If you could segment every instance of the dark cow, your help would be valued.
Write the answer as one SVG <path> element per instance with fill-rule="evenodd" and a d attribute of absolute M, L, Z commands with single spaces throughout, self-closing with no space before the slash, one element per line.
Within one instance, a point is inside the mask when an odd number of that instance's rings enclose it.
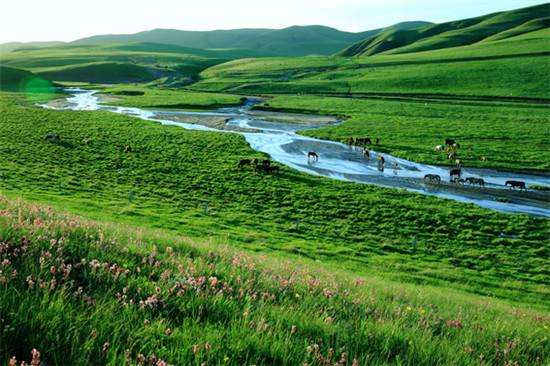
<path fill-rule="evenodd" d="M 428 174 L 424 176 L 424 180 L 425 180 L 431 183 L 440 184 L 441 180 L 441 178 L 439 175 L 433 174 Z"/>
<path fill-rule="evenodd" d="M 526 186 L 525 182 L 519 181 L 510 180 L 505 182 L 505 186 L 510 186 L 510 189 L 514 189 L 517 187 L 521 190 L 526 190 Z"/>

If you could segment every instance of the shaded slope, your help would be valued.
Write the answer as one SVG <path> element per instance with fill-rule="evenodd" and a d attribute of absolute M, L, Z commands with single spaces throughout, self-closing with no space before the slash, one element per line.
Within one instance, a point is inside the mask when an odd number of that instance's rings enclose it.
<path fill-rule="evenodd" d="M 162 75 L 158 70 L 137 65 L 122 63 L 94 63 L 94 64 L 71 66 L 51 71 L 42 72 L 40 75 L 53 80 L 83 82 L 106 83 L 141 82 L 147 82 L 156 79 Z"/>

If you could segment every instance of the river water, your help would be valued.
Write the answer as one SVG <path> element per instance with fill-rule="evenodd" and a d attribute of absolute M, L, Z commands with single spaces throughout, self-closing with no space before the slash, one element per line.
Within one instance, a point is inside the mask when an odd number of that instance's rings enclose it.
<path fill-rule="evenodd" d="M 253 149 L 269 154 L 272 160 L 306 173 L 341 180 L 373 184 L 381 186 L 397 188 L 475 204 L 482 207 L 509 213 L 523 213 L 539 216 L 550 217 L 550 204 L 548 194 L 533 192 L 521 193 L 511 192 L 504 185 L 507 180 L 519 180 L 531 184 L 550 186 L 550 180 L 548 176 L 502 172 L 488 169 L 462 168 L 462 177 L 472 177 L 485 179 L 485 189 L 454 184 L 445 183 L 437 185 L 426 183 L 423 178 L 427 174 L 435 174 L 441 176 L 442 181 L 448 181 L 450 168 L 417 163 L 370 150 L 370 160 L 363 157 L 362 150 L 341 143 L 317 139 L 297 134 L 296 131 L 321 127 L 282 122 L 277 120 L 276 114 L 260 117 L 251 113 L 250 104 L 240 107 L 224 108 L 211 112 L 159 111 L 136 108 L 102 105 L 95 91 L 88 91 L 75 88 L 68 88 L 73 97 L 67 98 L 66 105 L 60 107 L 42 106 L 53 109 L 88 110 L 105 110 L 158 122 L 164 125 L 175 125 L 188 129 L 210 131 L 223 131 L 195 122 L 201 118 L 223 117 L 228 120 L 223 132 L 240 133 Z M 310 161 L 307 157 L 308 151 L 315 151 L 319 156 L 318 162 Z M 378 155 L 385 158 L 384 170 L 380 171 L 377 159 Z M 195 123 L 184 123 L 186 117 L 192 119 Z"/>

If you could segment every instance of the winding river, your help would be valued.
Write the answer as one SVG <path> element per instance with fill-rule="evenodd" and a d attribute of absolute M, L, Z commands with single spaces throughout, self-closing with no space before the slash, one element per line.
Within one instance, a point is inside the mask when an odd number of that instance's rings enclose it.
<path fill-rule="evenodd" d="M 550 217 L 550 193 L 531 190 L 524 192 L 512 192 L 503 185 L 508 180 L 519 180 L 531 184 L 550 186 L 550 176 L 519 174 L 486 169 L 462 168 L 463 177 L 483 178 L 486 184 L 485 189 L 443 182 L 439 185 L 426 183 L 423 178 L 425 174 L 436 174 L 441 176 L 442 181 L 448 181 L 450 168 L 417 163 L 371 150 L 370 159 L 365 159 L 360 150 L 341 143 L 317 139 L 297 134 L 298 130 L 321 127 L 317 126 L 283 122 L 284 118 L 277 119 L 276 113 L 265 116 L 259 116 L 251 111 L 251 104 L 239 107 L 222 108 L 214 112 L 159 111 L 136 108 L 111 106 L 102 104 L 96 91 L 89 91 L 71 87 L 66 91 L 72 94 L 61 106 L 42 105 L 43 107 L 53 109 L 84 110 L 105 110 L 158 122 L 164 125 L 175 125 L 188 129 L 211 131 L 222 131 L 201 123 L 199 119 L 219 117 L 226 121 L 223 132 L 230 132 L 242 134 L 253 149 L 269 154 L 272 160 L 306 173 L 341 180 L 373 184 L 386 187 L 391 187 L 476 204 L 482 207 L 509 213 L 523 213 L 539 216 Z M 320 156 L 317 162 L 308 161 L 307 156 L 308 151 L 314 151 Z M 385 171 L 378 170 L 377 157 L 385 157 Z"/>

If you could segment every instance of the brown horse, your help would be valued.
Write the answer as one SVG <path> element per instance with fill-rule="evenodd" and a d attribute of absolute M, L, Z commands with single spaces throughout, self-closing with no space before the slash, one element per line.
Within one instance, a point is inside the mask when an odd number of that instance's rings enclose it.
<path fill-rule="evenodd" d="M 514 189 L 517 187 L 521 190 L 527 190 L 525 182 L 519 181 L 510 180 L 505 182 L 505 186 L 510 186 L 510 189 Z"/>
<path fill-rule="evenodd" d="M 466 179 L 465 177 L 465 182 L 470 184 L 473 185 L 479 185 L 480 187 L 484 187 L 485 184 L 484 179 L 480 178 L 468 177 Z"/>
<path fill-rule="evenodd" d="M 244 166 L 247 165 L 251 165 L 252 161 L 249 159 L 241 159 L 238 164 L 238 166 L 239 168 Z"/>
<path fill-rule="evenodd" d="M 310 151 L 307 156 L 308 158 L 308 160 L 313 159 L 313 161 L 318 161 L 319 157 L 317 153 L 315 152 Z"/>
<path fill-rule="evenodd" d="M 424 176 L 424 180 L 425 180 L 431 183 L 440 184 L 441 180 L 441 178 L 439 175 L 433 174 L 428 174 Z"/>
<path fill-rule="evenodd" d="M 454 176 L 458 176 L 456 177 L 460 178 L 462 173 L 461 170 L 462 169 L 451 169 L 450 172 L 450 176 L 451 180 Z"/>

